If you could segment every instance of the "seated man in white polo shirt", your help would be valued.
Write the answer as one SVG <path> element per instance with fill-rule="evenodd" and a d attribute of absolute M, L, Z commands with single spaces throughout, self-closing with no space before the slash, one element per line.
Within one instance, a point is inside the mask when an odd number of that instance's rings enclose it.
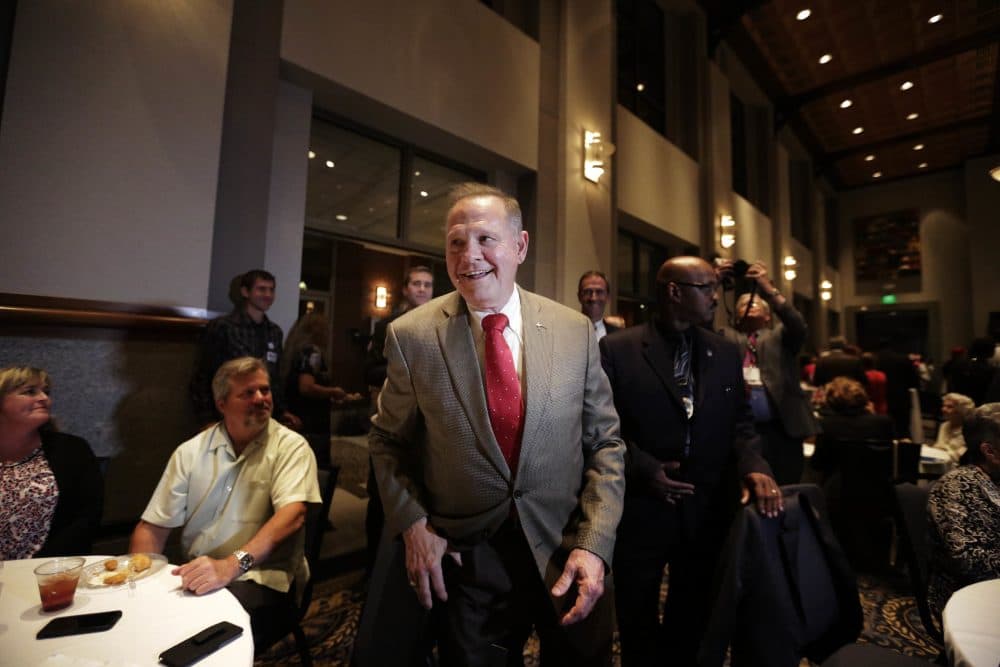
<path fill-rule="evenodd" d="M 263 649 L 278 638 L 266 636 L 269 628 L 288 612 L 293 580 L 304 584 L 309 575 L 304 553 L 304 524 L 307 503 L 320 503 L 315 457 L 306 440 L 270 418 L 273 406 L 267 369 L 261 360 L 247 356 L 223 363 L 212 380 L 213 397 L 223 420 L 176 448 L 158 485 L 131 538 L 130 552 L 161 552 L 172 529 L 184 526 L 180 542 L 189 561 L 172 572 L 182 577 L 182 586 L 198 596 L 227 586 L 249 612 L 256 648 Z"/>

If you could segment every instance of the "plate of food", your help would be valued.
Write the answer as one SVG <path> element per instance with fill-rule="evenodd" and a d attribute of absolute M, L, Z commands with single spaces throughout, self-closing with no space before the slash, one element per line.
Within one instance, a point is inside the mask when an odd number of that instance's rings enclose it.
<path fill-rule="evenodd" d="M 130 579 L 137 582 L 147 578 L 161 570 L 167 563 L 167 559 L 162 554 L 146 553 L 135 553 L 103 559 L 84 568 L 80 581 L 80 586 L 91 589 L 108 589 L 127 584 Z"/>

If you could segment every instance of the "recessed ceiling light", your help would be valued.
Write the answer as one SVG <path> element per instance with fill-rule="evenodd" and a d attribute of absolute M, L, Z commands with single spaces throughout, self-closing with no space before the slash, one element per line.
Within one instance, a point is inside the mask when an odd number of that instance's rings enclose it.
<path fill-rule="evenodd" d="M 796 20 L 802 21 L 808 19 L 811 15 L 811 9 L 803 9 L 796 14 Z"/>
<path fill-rule="evenodd" d="M 935 14 L 928 19 L 928 23 L 931 24 L 935 24 L 937 23 L 943 19 L 943 15 L 941 14 Z"/>
<path fill-rule="evenodd" d="M 325 163 L 325 166 L 329 168 L 333 168 L 335 167 L 335 163 L 333 161 L 329 160 L 328 159 Z"/>
<path fill-rule="evenodd" d="M 900 87 L 901 90 L 905 91 L 909 90 L 914 87 L 914 84 L 910 81 L 907 80 L 902 83 Z"/>
<path fill-rule="evenodd" d="M 919 151 L 924 149 L 924 144 L 920 143 L 922 144 L 917 144 L 913 146 L 913 150 L 915 151 Z"/>
<path fill-rule="evenodd" d="M 345 221 L 349 218 L 346 215 L 342 214 L 338 214 L 334 217 L 339 221 Z"/>
<path fill-rule="evenodd" d="M 918 118 L 919 114 L 915 112 L 907 115 L 907 120 L 914 120 Z"/>
<path fill-rule="evenodd" d="M 826 64 L 832 61 L 832 55 L 828 53 L 823 55 L 819 58 L 818 62 L 821 64 Z"/>
<path fill-rule="evenodd" d="M 865 156 L 864 161 L 869 162 L 874 161 L 875 157 L 875 155 L 874 154 L 870 154 Z"/>
<path fill-rule="evenodd" d="M 423 197 L 428 197 L 429 195 L 427 191 L 420 191 L 420 196 Z"/>
<path fill-rule="evenodd" d="M 852 106 L 853 103 L 851 99 L 844 99 L 840 104 L 840 108 L 842 109 L 846 109 Z"/>
<path fill-rule="evenodd" d="M 852 134 L 857 135 L 863 133 L 864 129 L 863 127 L 859 126 L 857 127 L 856 127 L 852 130 Z"/>
<path fill-rule="evenodd" d="M 310 150 L 308 152 L 308 157 L 309 159 L 313 159 L 316 157 L 316 153 L 314 151 Z"/>
<path fill-rule="evenodd" d="M 872 174 L 873 178 L 879 178 L 882 176 L 882 172 L 881 171 L 877 171 Z"/>
<path fill-rule="evenodd" d="M 928 163 L 927 162 L 923 162 L 918 165 L 918 168 L 923 169 L 927 168 L 928 167 Z"/>
<path fill-rule="evenodd" d="M 421 173 L 419 170 L 414 172 L 414 176 L 418 177 L 422 174 Z"/>
<path fill-rule="evenodd" d="M 639 92 L 643 92 L 645 88 L 645 87 L 644 83 L 638 83 L 636 87 L 637 91 Z"/>

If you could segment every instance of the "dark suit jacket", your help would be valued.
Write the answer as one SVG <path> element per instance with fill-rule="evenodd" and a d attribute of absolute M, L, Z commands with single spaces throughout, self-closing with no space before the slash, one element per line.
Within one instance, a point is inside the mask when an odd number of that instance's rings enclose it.
<path fill-rule="evenodd" d="M 622 328 L 610 323 L 606 320 L 604 320 L 605 329 L 607 334 L 611 334 L 612 333 L 620 330 Z"/>
<path fill-rule="evenodd" d="M 772 328 L 758 331 L 757 346 L 757 364 L 760 369 L 762 382 L 777 412 L 786 433 L 793 438 L 804 438 L 816 433 L 818 429 L 810 407 L 799 385 L 799 368 L 797 356 L 807 336 L 807 326 L 801 315 L 787 302 L 772 311 L 779 322 Z M 746 349 L 747 335 L 726 326 L 722 332 L 726 339 L 738 344 L 741 351 Z"/>
<path fill-rule="evenodd" d="M 745 391 L 738 346 L 703 328 L 693 328 L 693 369 L 695 380 L 695 412 L 689 424 L 673 374 L 673 362 L 665 340 L 653 323 L 621 330 L 600 340 L 602 362 L 611 384 L 626 446 L 626 499 L 619 536 L 620 542 L 642 541 L 654 531 L 673 530 L 675 540 L 696 539 L 705 535 L 707 519 L 725 522 L 739 495 L 738 479 L 750 472 L 772 473 L 761 455 Z M 681 461 L 680 478 L 696 485 L 694 496 L 673 507 L 650 493 L 650 480 L 663 461 Z M 684 459 L 685 436 L 690 425 L 691 454 Z"/>

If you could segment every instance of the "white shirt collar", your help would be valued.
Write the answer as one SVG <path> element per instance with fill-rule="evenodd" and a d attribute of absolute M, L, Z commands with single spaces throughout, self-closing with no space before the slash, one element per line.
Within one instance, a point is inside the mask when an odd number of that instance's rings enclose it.
<path fill-rule="evenodd" d="M 510 298 L 500 310 L 500 312 L 508 317 L 508 327 L 516 333 L 519 339 L 522 334 L 522 322 L 521 305 L 518 288 L 516 284 Z M 483 334 L 482 323 L 483 318 L 488 315 L 493 314 L 493 311 L 488 311 L 476 310 L 470 307 L 469 311 L 472 316 L 469 321 L 474 330 L 474 334 L 477 338 L 481 338 Z"/>

